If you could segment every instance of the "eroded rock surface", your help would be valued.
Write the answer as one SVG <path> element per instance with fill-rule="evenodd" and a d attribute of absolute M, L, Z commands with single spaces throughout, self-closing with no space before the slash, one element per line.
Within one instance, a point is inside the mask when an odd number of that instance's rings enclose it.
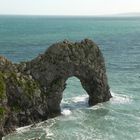
<path fill-rule="evenodd" d="M 0 137 L 9 133 L 15 130 L 15 128 L 27 125 L 33 123 L 45 120 L 51 117 L 58 116 L 61 112 L 60 104 L 63 96 L 63 92 L 66 86 L 66 81 L 69 77 L 74 76 L 80 79 L 81 83 L 83 87 L 87 92 L 89 96 L 89 106 L 94 105 L 103 102 L 108 101 L 111 97 L 107 80 L 105 65 L 103 57 L 101 52 L 96 44 L 92 40 L 85 39 L 84 41 L 73 43 L 68 41 L 64 41 L 59 43 L 54 44 L 47 49 L 47 51 L 31 61 L 19 64 L 14 64 L 5 58 L 0 56 Z"/>

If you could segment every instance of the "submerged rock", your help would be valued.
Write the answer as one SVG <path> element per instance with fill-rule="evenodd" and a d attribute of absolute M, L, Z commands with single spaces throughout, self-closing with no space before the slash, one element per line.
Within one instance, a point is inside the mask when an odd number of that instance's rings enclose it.
<path fill-rule="evenodd" d="M 62 42 L 54 44 L 48 48 L 46 52 L 31 61 L 18 64 L 14 64 L 5 58 L 0 56 L 0 137 L 1 137 L 15 130 L 15 128 L 31 124 L 37 122 L 42 121 L 55 116 L 59 115 L 61 112 L 60 104 L 62 99 L 62 95 L 64 90 L 66 86 L 66 81 L 69 77 L 74 76 L 80 79 L 81 83 L 83 87 L 87 92 L 89 96 L 89 105 L 95 105 L 102 102 L 108 101 L 111 97 L 107 80 L 105 65 L 104 61 L 103 56 L 97 45 L 91 40 L 85 39 L 84 41 L 80 42 L 73 43 L 66 40 Z"/>

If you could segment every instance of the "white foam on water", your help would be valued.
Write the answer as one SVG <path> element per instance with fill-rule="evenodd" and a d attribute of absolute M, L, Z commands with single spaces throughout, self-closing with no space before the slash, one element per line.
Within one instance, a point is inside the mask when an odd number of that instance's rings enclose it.
<path fill-rule="evenodd" d="M 28 131 L 31 127 L 33 125 L 27 125 L 29 126 L 21 127 L 16 129 L 17 132 L 20 133 Z"/>
<path fill-rule="evenodd" d="M 46 136 L 46 138 L 50 138 L 54 135 L 51 131 L 50 133 L 50 128 L 46 128 L 45 132 L 46 134 L 45 138 Z"/>
<path fill-rule="evenodd" d="M 84 95 L 82 96 L 77 96 L 72 98 L 72 101 L 76 103 L 81 102 L 86 102 L 88 97 L 88 95 Z"/>
<path fill-rule="evenodd" d="M 113 96 L 110 101 L 112 104 L 130 104 L 132 101 L 131 97 L 127 96 L 128 95 L 117 94 L 111 91 L 112 96 Z"/>
<path fill-rule="evenodd" d="M 103 103 L 99 103 L 94 106 L 92 106 L 86 109 L 88 109 L 97 110 L 101 108 L 103 108 L 104 104 L 103 106 Z"/>
<path fill-rule="evenodd" d="M 67 99 L 62 99 L 61 103 L 64 104 L 68 104 L 70 99 L 69 98 Z"/>
<path fill-rule="evenodd" d="M 35 125 L 36 128 L 42 128 L 42 127 L 44 124 L 48 126 L 46 127 L 50 127 L 49 128 L 53 126 L 55 123 L 55 119 L 53 118 L 51 119 L 49 119 L 36 124 Z"/>
<path fill-rule="evenodd" d="M 63 109 L 61 113 L 62 115 L 67 116 L 72 114 L 73 113 L 69 110 L 71 109 Z"/>
<path fill-rule="evenodd" d="M 47 130 L 46 131 L 46 138 L 49 137 L 53 136 L 54 134 L 51 132 Z"/>
<path fill-rule="evenodd" d="M 129 95 L 119 94 L 115 93 L 111 91 L 112 97 L 110 100 L 111 103 L 114 104 L 128 104 L 132 102 L 132 97 L 128 96 Z M 84 103 L 85 101 L 85 104 L 88 100 L 88 95 L 81 95 L 83 96 L 78 96 L 71 98 L 71 101 L 75 103 L 83 102 Z M 102 103 L 98 104 L 95 106 L 98 108 L 99 107 L 100 109 L 99 105 L 100 107 Z M 68 101 L 64 101 L 64 103 L 69 103 L 69 99 Z"/>

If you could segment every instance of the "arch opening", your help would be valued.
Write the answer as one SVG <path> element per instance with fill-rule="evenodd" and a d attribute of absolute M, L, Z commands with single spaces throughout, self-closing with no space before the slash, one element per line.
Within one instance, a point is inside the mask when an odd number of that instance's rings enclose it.
<path fill-rule="evenodd" d="M 89 97 L 87 93 L 84 88 L 83 88 L 81 83 L 79 79 L 77 77 L 73 76 L 71 77 L 69 77 L 66 81 L 66 87 L 63 92 L 63 97 L 61 103 L 61 110 L 62 114 L 63 114 L 67 113 L 66 114 L 70 112 L 70 110 L 74 110 L 78 108 L 83 108 L 88 106 L 88 97 Z"/>

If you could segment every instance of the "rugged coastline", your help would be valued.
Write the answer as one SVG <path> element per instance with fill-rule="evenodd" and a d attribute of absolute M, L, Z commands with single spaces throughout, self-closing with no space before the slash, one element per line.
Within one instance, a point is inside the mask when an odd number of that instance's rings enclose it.
<path fill-rule="evenodd" d="M 89 96 L 89 105 L 91 106 L 103 102 L 108 101 L 111 97 L 110 93 L 106 74 L 106 70 L 103 56 L 97 45 L 91 40 L 86 39 L 82 41 L 74 43 L 68 41 L 64 41 L 59 43 L 54 44 L 47 49 L 47 51 L 31 61 L 18 64 L 13 64 L 12 62 L 1 56 L 0 59 L 0 138 L 5 135 L 15 130 L 15 128 L 27 125 L 45 120 L 49 118 L 54 117 L 60 114 L 61 112 L 60 104 L 63 96 L 63 92 L 66 86 L 66 81 L 69 77 L 74 76 L 80 79 L 81 83 L 83 87 L 87 92 Z"/>

